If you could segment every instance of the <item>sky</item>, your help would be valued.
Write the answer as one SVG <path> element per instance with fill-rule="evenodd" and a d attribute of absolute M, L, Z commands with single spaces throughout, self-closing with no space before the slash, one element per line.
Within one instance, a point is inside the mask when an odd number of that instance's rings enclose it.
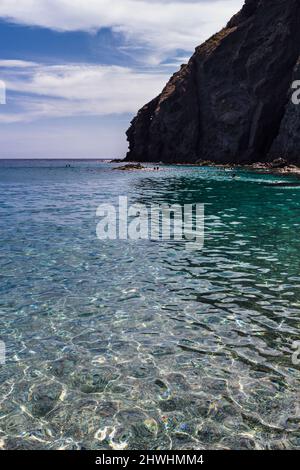
<path fill-rule="evenodd" d="M 0 158 L 120 158 L 125 156 L 127 149 L 125 132 L 138 109 L 160 92 L 173 72 L 188 60 L 196 47 L 224 26 L 231 16 L 241 8 L 244 0 L 0 0 L 0 102 L 2 102 L 5 88 L 6 104 L 0 104 Z"/>

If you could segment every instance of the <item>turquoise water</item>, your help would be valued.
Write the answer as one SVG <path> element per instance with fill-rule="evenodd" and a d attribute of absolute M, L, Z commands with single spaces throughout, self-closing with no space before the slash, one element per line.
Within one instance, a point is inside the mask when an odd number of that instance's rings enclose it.
<path fill-rule="evenodd" d="M 2 162 L 0 166 L 0 326 L 0 340 L 5 342 L 7 351 L 6 364 L 0 366 L 0 448 L 11 449 L 268 449 L 300 448 L 300 409 L 299 392 L 300 366 L 292 364 L 293 342 L 300 340 L 300 235 L 300 186 L 273 186 L 277 182 L 295 182 L 295 178 L 284 178 L 238 170 L 234 181 L 230 171 L 212 168 L 166 167 L 159 172 L 112 172 L 112 165 L 96 162 L 72 162 L 71 168 L 66 168 L 66 162 Z M 96 207 L 103 202 L 116 203 L 119 195 L 128 195 L 130 202 L 157 203 L 206 203 L 206 241 L 203 251 L 188 251 L 184 243 L 140 241 L 99 241 L 96 236 Z"/>

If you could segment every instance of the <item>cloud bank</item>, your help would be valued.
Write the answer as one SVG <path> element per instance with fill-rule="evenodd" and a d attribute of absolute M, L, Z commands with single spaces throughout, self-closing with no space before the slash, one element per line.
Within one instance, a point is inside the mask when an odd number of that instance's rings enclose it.
<path fill-rule="evenodd" d="M 124 67 L 83 64 L 59 65 L 46 65 L 22 61 L 0 61 L 1 75 L 6 84 L 8 95 L 13 103 L 18 108 L 13 112 L 0 113 L 0 122 L 7 123 L 22 121 L 29 121 L 45 117 L 50 118 L 77 116 L 101 116 L 113 114 L 135 113 L 137 109 L 161 91 L 168 78 L 167 74 L 155 72 L 143 72 Z"/>
<path fill-rule="evenodd" d="M 243 4 L 243 0 L 119 0 L 0 0 L 0 18 L 19 24 L 41 27 L 63 32 L 80 31 L 94 33 L 103 28 L 111 28 L 114 32 L 121 33 L 124 37 L 123 49 L 131 52 L 143 46 L 142 58 L 147 62 L 159 63 L 162 59 L 178 49 L 182 50 L 191 51 L 204 40 L 223 26 L 227 21 Z"/>

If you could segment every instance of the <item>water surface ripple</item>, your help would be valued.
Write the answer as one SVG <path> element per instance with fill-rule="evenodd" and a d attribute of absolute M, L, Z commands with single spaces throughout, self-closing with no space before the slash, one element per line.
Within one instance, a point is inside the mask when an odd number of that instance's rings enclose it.
<path fill-rule="evenodd" d="M 0 166 L 0 326 L 0 339 L 6 343 L 8 361 L 0 367 L 0 448 L 11 449 L 300 449 L 299 366 L 292 364 L 293 342 L 300 340 L 300 273 L 299 265 L 300 189 L 296 186 L 273 186 L 274 182 L 286 181 L 280 177 L 240 171 L 234 181 L 231 172 L 214 168 L 167 167 L 158 172 L 125 173 L 112 170 L 110 165 L 93 162 L 75 162 L 67 169 L 64 162 L 2 162 Z M 119 195 L 128 195 L 131 202 L 155 203 L 206 203 L 206 243 L 203 251 L 188 251 L 184 243 L 143 241 L 137 242 L 100 242 L 96 237 L 96 207 L 103 202 L 116 202 Z"/>

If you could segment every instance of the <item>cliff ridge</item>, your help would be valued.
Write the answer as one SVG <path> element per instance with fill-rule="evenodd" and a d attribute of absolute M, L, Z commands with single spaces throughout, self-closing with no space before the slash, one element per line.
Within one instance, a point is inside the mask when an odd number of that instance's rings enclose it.
<path fill-rule="evenodd" d="M 217 163 L 247 164 L 281 157 L 287 159 L 289 163 L 300 164 L 300 107 L 291 103 L 291 85 L 293 80 L 300 80 L 300 0 L 246 0 L 242 9 L 229 22 L 226 27 L 196 49 L 188 64 L 184 65 L 170 80 L 160 95 L 144 106 L 133 120 L 127 133 L 129 148 L 126 160 L 146 162 L 151 161 L 161 161 L 167 163 L 194 163 L 207 160 Z"/>

